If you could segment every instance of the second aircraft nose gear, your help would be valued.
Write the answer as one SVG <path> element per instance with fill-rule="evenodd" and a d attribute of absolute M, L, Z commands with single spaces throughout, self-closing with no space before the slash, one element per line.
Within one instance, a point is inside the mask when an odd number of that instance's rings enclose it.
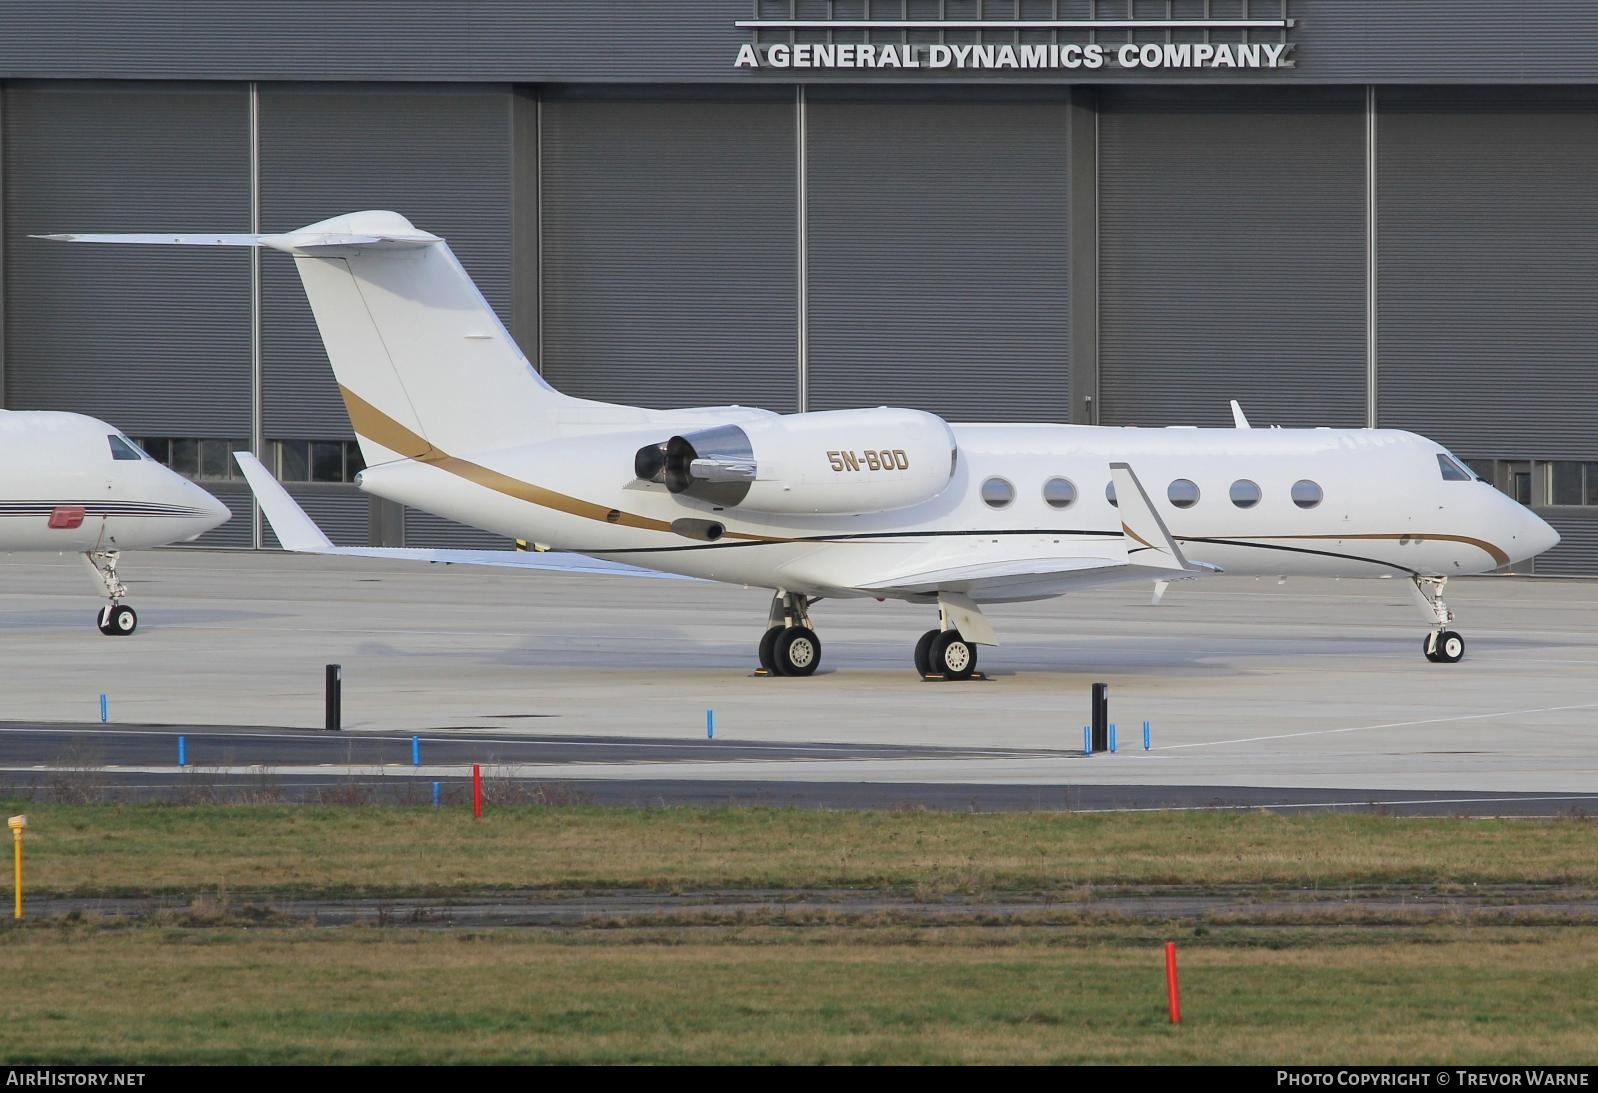
<path fill-rule="evenodd" d="M 1464 639 L 1459 633 L 1446 627 L 1455 618 L 1444 602 L 1443 593 L 1448 577 L 1412 577 L 1412 583 L 1423 609 L 1434 626 L 1423 640 L 1423 654 L 1431 663 L 1457 663 L 1463 658 L 1465 647 Z"/>
<path fill-rule="evenodd" d="M 128 594 L 128 590 L 117 575 L 118 551 L 90 551 L 82 556 L 101 584 L 108 599 L 107 605 L 99 610 L 96 622 L 101 633 L 110 636 L 125 636 L 133 633 L 137 626 L 137 616 L 133 608 L 121 602 Z"/>

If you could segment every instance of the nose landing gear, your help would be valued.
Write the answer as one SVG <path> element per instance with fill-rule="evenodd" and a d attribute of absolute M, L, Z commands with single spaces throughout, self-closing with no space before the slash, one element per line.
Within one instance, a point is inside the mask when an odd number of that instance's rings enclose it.
<path fill-rule="evenodd" d="M 1417 576 L 1411 579 L 1418 599 L 1432 625 L 1432 629 L 1423 640 L 1422 650 L 1427 660 L 1433 663 L 1457 663 L 1463 658 L 1465 647 L 1464 639 L 1459 633 L 1447 628 L 1455 617 L 1443 601 L 1443 591 L 1449 578 Z"/>
<path fill-rule="evenodd" d="M 118 551 L 90 551 L 82 556 L 102 586 L 109 601 L 97 614 L 97 626 L 101 633 L 110 636 L 125 636 L 133 633 L 137 626 L 137 615 L 133 608 L 120 602 L 129 592 L 117 575 Z"/>

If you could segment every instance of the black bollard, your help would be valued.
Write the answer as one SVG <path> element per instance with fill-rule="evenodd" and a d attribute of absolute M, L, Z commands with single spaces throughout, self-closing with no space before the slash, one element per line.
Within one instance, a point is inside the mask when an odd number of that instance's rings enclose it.
<path fill-rule="evenodd" d="M 341 731 L 341 664 L 327 664 L 325 670 L 325 727 L 327 731 Z"/>
<path fill-rule="evenodd" d="M 1095 754 L 1105 752 L 1108 748 L 1109 719 L 1108 708 L 1108 683 L 1096 682 L 1092 684 L 1092 748 Z"/>

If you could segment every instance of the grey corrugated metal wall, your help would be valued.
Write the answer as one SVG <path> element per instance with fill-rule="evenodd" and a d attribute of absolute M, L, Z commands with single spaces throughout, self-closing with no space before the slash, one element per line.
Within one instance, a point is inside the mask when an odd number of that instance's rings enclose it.
<path fill-rule="evenodd" d="M 262 230 L 287 230 L 345 212 L 375 208 L 397 210 L 422 228 L 444 236 L 503 321 L 510 320 L 512 164 L 510 89 L 491 87 L 332 87 L 324 85 L 265 85 L 260 90 L 260 197 Z M 280 255 L 262 255 L 263 430 L 267 439 L 353 437 L 327 358 L 292 263 Z M 351 487 L 317 495 L 317 501 L 335 522 L 366 535 L 369 499 Z"/>
<path fill-rule="evenodd" d="M 1359 426 L 1366 422 L 1364 95 L 1351 89 L 1280 92 L 1264 98 L 1255 93 L 1189 89 L 1180 92 L 1104 90 L 1100 99 L 1100 178 L 1101 424 L 1230 424 L 1227 398 L 1239 398 L 1255 424 Z"/>
<path fill-rule="evenodd" d="M 1468 456 L 1598 460 L 1598 174 L 1598 92 L 1480 93 L 1394 89 L 1379 95 L 1379 424 L 1420 431 Z"/>
<path fill-rule="evenodd" d="M 1047 101 L 1016 101 L 971 89 L 955 99 L 895 101 L 882 93 L 809 91 L 807 110 L 807 183 L 810 410 L 884 404 L 918 407 L 958 420 L 1069 420 L 1068 108 L 1063 93 Z"/>
<path fill-rule="evenodd" d="M 1598 576 L 1598 516 L 1567 509 L 1563 510 L 1546 510 L 1541 513 L 1561 534 L 1561 543 L 1551 551 L 1535 559 L 1533 572 L 1539 575 L 1568 576 Z"/>
<path fill-rule="evenodd" d="M 406 545 L 451 548 L 488 549 L 511 549 L 513 545 L 511 541 L 433 514 L 414 509 L 406 509 L 405 514 L 404 533 Z"/>
<path fill-rule="evenodd" d="M 1423 433 L 1472 458 L 1598 459 L 1598 93 L 1590 89 L 1493 90 L 1383 89 L 1378 96 L 1379 302 L 1378 423 Z M 1560 546 L 1534 563 L 1537 574 L 1598 573 L 1598 525 L 1580 510 L 1552 509 L 1542 513 L 1564 536 Z"/>
<path fill-rule="evenodd" d="M 791 92 L 785 100 L 729 101 L 716 97 L 632 101 L 547 92 L 542 103 L 543 373 L 558 389 L 583 397 L 661 407 L 737 403 L 787 411 L 796 409 L 797 375 L 795 120 Z"/>
<path fill-rule="evenodd" d="M 246 96 L 237 86 L 9 85 L 5 95 L 6 293 L 7 407 L 75 410 L 105 418 L 131 433 L 230 438 L 250 435 L 249 267 L 246 252 L 226 249 L 117 247 L 61 244 L 27 238 L 32 233 L 75 231 L 248 231 L 248 164 Z"/>

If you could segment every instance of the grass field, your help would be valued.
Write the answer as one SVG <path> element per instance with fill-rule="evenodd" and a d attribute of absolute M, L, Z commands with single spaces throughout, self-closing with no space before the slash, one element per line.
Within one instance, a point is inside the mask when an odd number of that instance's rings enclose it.
<path fill-rule="evenodd" d="M 643 1062 L 1598 1063 L 1598 926 L 1591 912 L 1546 916 L 1372 920 L 1342 901 L 1344 889 L 1476 892 L 1511 901 L 1529 883 L 1583 894 L 1598 886 L 1598 825 L 1587 819 L 1489 820 L 1249 813 L 1083 815 L 703 809 L 496 808 L 475 824 L 462 808 L 28 804 L 27 889 L 39 900 L 87 897 L 80 910 L 46 912 L 0 930 L 0 1060 L 8 1063 L 313 1062 Z M 510 901 L 622 889 L 679 894 L 751 892 L 757 902 L 820 890 L 891 893 L 930 914 L 639 915 L 541 927 L 290 926 L 272 902 L 365 895 L 444 898 L 502 891 Z M 1292 916 L 1211 920 L 1003 910 L 1057 892 L 1076 908 L 1098 886 L 1154 892 L 1166 885 L 1201 891 L 1335 890 L 1311 925 Z M 1173 1029 L 1165 1017 L 1162 941 L 1180 941 L 1185 1023 Z M 100 919 L 97 897 L 146 896 L 173 911 Z M 975 919 L 941 911 L 945 898 L 996 908 Z"/>
<path fill-rule="evenodd" d="M 260 806 L 69 805 L 11 803 L 9 811 L 28 811 L 29 887 L 36 893 L 103 895 L 198 891 L 427 894 L 469 889 L 876 887 L 914 893 L 1061 890 L 1108 884 L 1344 886 L 1348 885 L 1514 883 L 1598 885 L 1598 824 L 1589 819 L 1513 820 L 1395 818 L 1372 815 L 1284 815 L 1261 813 L 1050 814 L 1046 813 L 854 812 L 731 808 L 633 809 L 506 807 L 491 810 L 477 823 L 464 808 Z"/>
<path fill-rule="evenodd" d="M 703 934 L 665 931 L 169 930 L 156 927 L 104 930 L 70 928 L 7 931 L 0 943 L 5 979 L 0 1055 L 7 1062 L 744 1062 L 1469 1063 L 1598 1063 L 1598 930 L 1359 933 L 1357 937 L 1226 931 L 1181 946 L 1184 1023 L 1173 1029 L 1166 1019 L 1159 938 L 1140 931 L 765 929 Z"/>

